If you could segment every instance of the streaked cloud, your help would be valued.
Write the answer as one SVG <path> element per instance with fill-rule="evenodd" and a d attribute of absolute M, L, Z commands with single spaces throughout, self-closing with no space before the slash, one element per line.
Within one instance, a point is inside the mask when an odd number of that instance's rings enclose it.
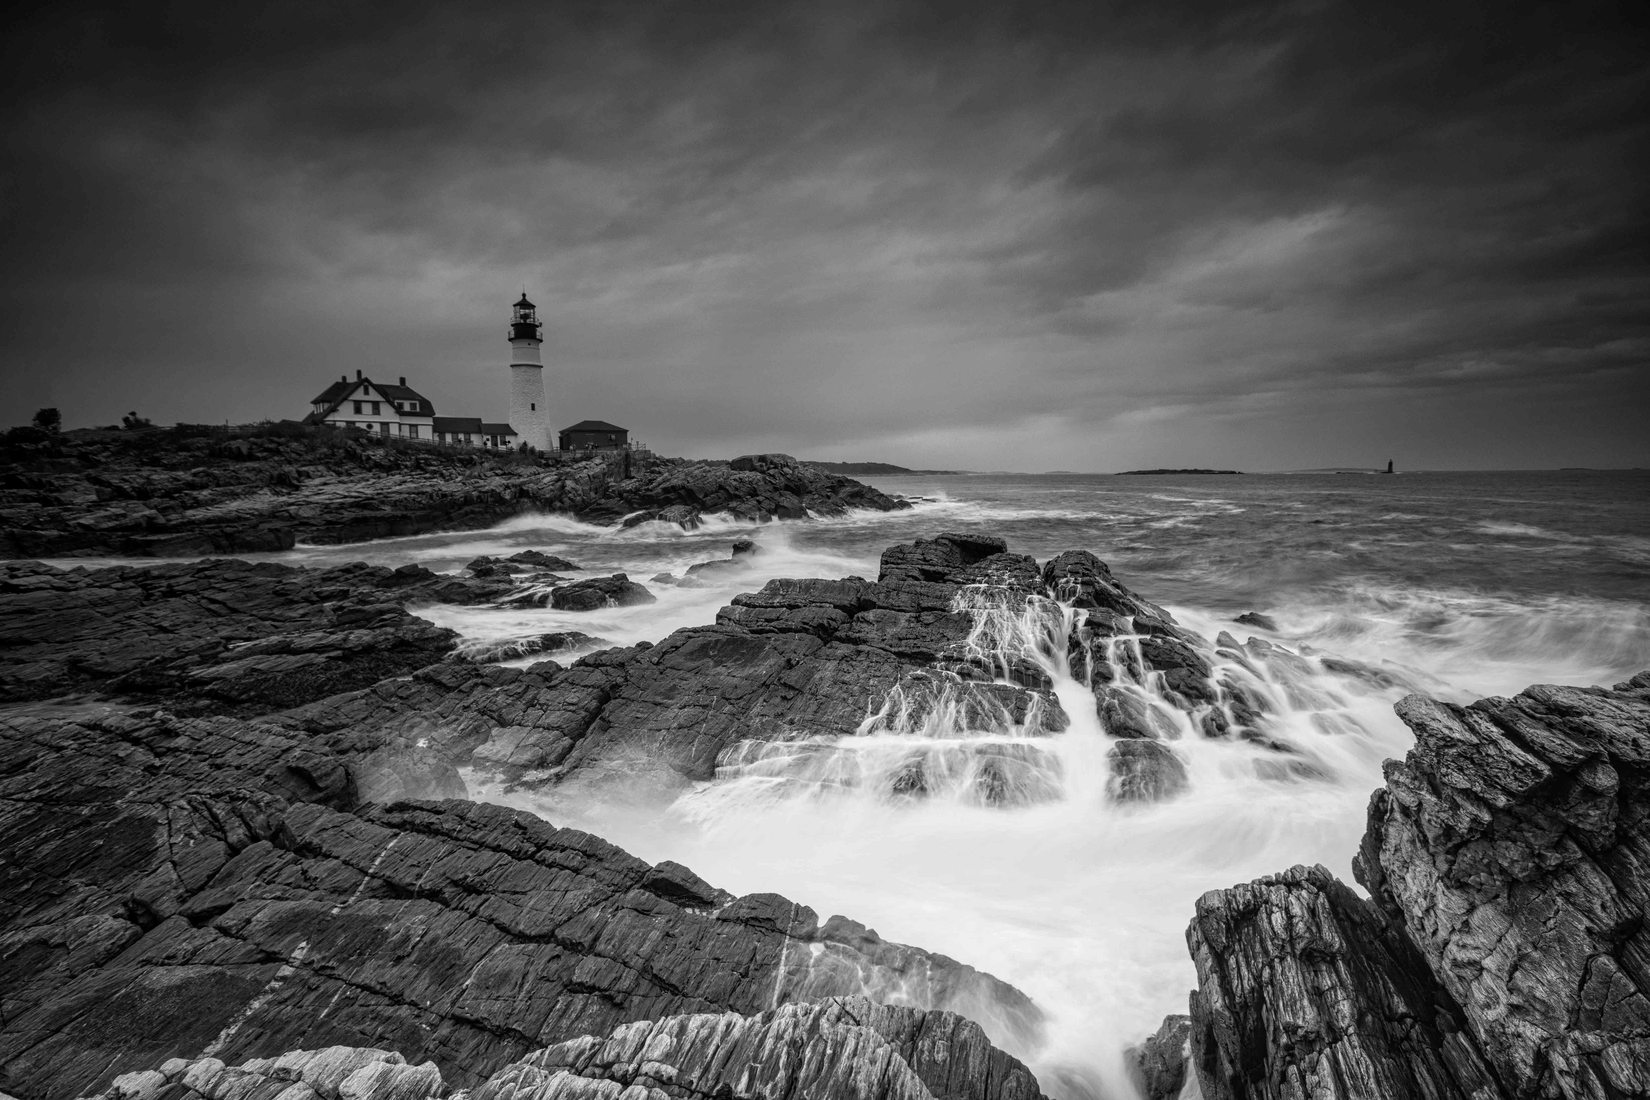
<path fill-rule="evenodd" d="M 1650 463 L 1650 443 L 1632 410 L 1650 407 L 1650 199 L 1645 41 L 1614 6 L 1095 5 L 567 4 L 472 6 L 49 7 L 7 40 L 9 113 L 0 200 L 7 238 L 0 351 L 5 407 L 62 406 L 70 423 L 109 422 L 131 407 L 164 421 L 295 416 L 330 377 L 355 369 L 413 379 L 444 409 L 496 416 L 505 404 L 503 309 L 524 284 L 546 314 L 553 408 L 624 423 L 663 451 L 706 455 L 775 448 L 815 457 L 1014 469 L 1369 464 L 1481 466 Z"/>

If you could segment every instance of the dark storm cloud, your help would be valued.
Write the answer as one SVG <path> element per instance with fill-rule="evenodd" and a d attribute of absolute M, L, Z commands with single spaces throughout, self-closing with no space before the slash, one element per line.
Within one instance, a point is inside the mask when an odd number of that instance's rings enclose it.
<path fill-rule="evenodd" d="M 71 423 L 110 419 L 134 403 L 172 420 L 291 415 L 339 369 L 419 376 L 443 409 L 502 400 L 499 307 L 525 281 L 546 309 L 554 407 L 633 424 L 661 448 L 705 454 L 758 447 L 972 466 L 1299 465 L 1359 461 L 1371 447 L 1453 465 L 1650 461 L 1641 427 L 1622 410 L 1650 405 L 1646 43 L 1617 7 L 1272 4 L 528 4 L 41 8 L 7 39 L 4 190 L 6 405 L 64 404 Z M 98 302 L 97 319 L 64 325 L 70 302 Z"/>

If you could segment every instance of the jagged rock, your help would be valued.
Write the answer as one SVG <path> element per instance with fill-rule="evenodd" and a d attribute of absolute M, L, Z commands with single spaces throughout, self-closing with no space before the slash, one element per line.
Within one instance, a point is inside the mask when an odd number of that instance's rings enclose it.
<path fill-rule="evenodd" d="M 1394 1096 L 1615 1098 L 1650 1094 L 1650 989 L 1645 962 L 1650 943 L 1650 672 L 1610 689 L 1537 686 L 1511 699 L 1491 698 L 1464 708 L 1410 695 L 1396 708 L 1417 739 L 1405 761 L 1386 764 L 1387 785 L 1370 799 L 1370 824 L 1353 868 L 1374 899 L 1365 903 L 1322 869 L 1303 869 L 1204 896 L 1188 934 L 1201 985 L 1192 998 L 1194 1064 L 1208 1100 L 1242 1097 L 1375 1099 Z"/>
<path fill-rule="evenodd" d="M 1278 628 L 1274 620 L 1268 615 L 1257 612 L 1246 612 L 1235 617 L 1233 621 L 1239 624 L 1276 633 Z"/>
<path fill-rule="evenodd" d="M 732 542 L 731 551 L 733 558 L 759 553 L 761 548 L 753 539 L 739 539 Z"/>
<path fill-rule="evenodd" d="M 1131 1079 L 1145 1100 L 1178 1100 L 1186 1081 L 1190 1051 L 1191 1020 L 1189 1016 L 1176 1014 L 1166 1017 L 1158 1031 L 1138 1046 L 1125 1050 L 1125 1058 Z"/>
<path fill-rule="evenodd" d="M 1034 1078 L 1020 1062 L 992 1046 L 977 1024 L 951 1013 L 878 1005 L 863 998 L 831 998 L 817 1004 L 789 1004 L 750 1017 L 731 1013 L 685 1015 L 625 1024 L 604 1035 L 586 1035 L 539 1050 L 495 1073 L 468 1093 L 470 1100 L 610 1100 L 620 1091 L 654 1100 L 723 1096 L 861 1097 L 865 1100 L 1042 1100 Z M 307 1090 L 301 1100 L 420 1100 L 450 1094 L 434 1063 L 410 1067 L 399 1054 L 368 1048 L 333 1047 L 247 1061 L 231 1068 L 218 1059 L 172 1060 L 161 1069 L 125 1075 L 95 1100 L 147 1100 L 168 1086 L 187 1088 L 187 1100 L 260 1100 L 265 1097 L 300 1100 L 300 1095 L 281 1091 L 296 1084 Z"/>
<path fill-rule="evenodd" d="M 927 572 L 940 580 L 916 580 L 901 568 L 873 583 L 857 578 L 832 581 L 775 580 L 719 611 L 716 625 L 678 631 L 654 646 L 604 650 L 546 678 L 534 705 L 508 704 L 524 719 L 498 731 L 475 753 L 478 768 L 509 783 L 554 783 L 617 761 L 646 761 L 687 779 L 711 779 L 718 764 L 745 742 L 798 741 L 845 736 L 903 721 L 919 723 L 936 707 L 946 706 L 987 730 L 1008 722 L 1034 733 L 1064 729 L 1068 719 L 1043 682 L 1031 688 L 989 682 L 996 671 L 967 651 L 975 614 L 953 608 L 962 589 L 992 576 L 1009 579 L 1008 598 L 1040 598 L 1035 562 L 1009 553 L 968 554 L 947 543 L 948 567 L 932 563 Z M 493 704 L 490 690 L 475 697 Z"/>
<path fill-rule="evenodd" d="M 1102 686 L 1095 690 L 1097 714 L 1106 733 L 1114 737 L 1136 739 L 1150 739 L 1174 737 L 1179 734 L 1171 718 L 1142 692 L 1125 690 L 1111 686 Z"/>
<path fill-rule="evenodd" d="M 1298 867 L 1284 873 L 1202 896 L 1187 934 L 1200 985 L 1191 998 L 1193 1061 L 1205 1100 L 1371 1100 L 1409 1096 L 1454 1100 L 1499 1098 L 1496 1078 L 1475 1039 L 1464 1031 L 1461 1010 L 1432 981 L 1416 948 L 1325 869 Z"/>
<path fill-rule="evenodd" d="M 998 537 L 942 534 L 931 540 L 918 540 L 913 543 L 898 545 L 885 550 L 881 558 L 879 581 L 947 581 L 957 572 L 995 555 L 1006 553 L 1006 541 Z"/>
<path fill-rule="evenodd" d="M 46 1100 L 75 1096 L 180 1053 L 230 1062 L 307 1047 L 338 1045 L 400 1051 L 411 1061 L 432 1060 L 451 1084 L 470 1085 L 530 1050 L 633 1020 L 697 1012 L 758 1012 L 772 1004 L 876 990 L 979 1017 L 1016 1043 L 1032 1042 L 1039 1015 L 1022 994 L 959 963 L 885 941 L 840 917 L 821 925 L 812 910 L 771 894 L 732 898 L 676 865 L 649 866 L 594 837 L 503 808 L 460 801 L 369 803 L 362 779 L 369 745 L 383 739 L 370 728 L 329 726 L 323 707 L 278 725 L 93 708 L 12 710 L 0 728 L 0 828 L 0 952 L 7 978 L 0 992 L 0 1089 Z M 439 743 L 401 746 L 432 784 L 452 775 Z"/>
<path fill-rule="evenodd" d="M 1397 708 L 1417 739 L 1404 761 L 1387 763 L 1385 788 L 1375 793 L 1355 870 L 1386 916 L 1415 942 L 1445 991 L 1457 1002 L 1511 1095 L 1628 1096 L 1650 1093 L 1650 824 L 1650 672 L 1610 689 L 1535 686 L 1511 699 L 1487 698 L 1464 708 L 1409 695 Z"/>
<path fill-rule="evenodd" d="M 1107 796 L 1118 803 L 1161 801 L 1180 793 L 1187 788 L 1189 782 L 1185 766 L 1165 742 L 1154 740 L 1120 740 L 1106 753 L 1111 772 L 1107 784 Z"/>
<path fill-rule="evenodd" d="M 814 1004 L 787 1004 L 755 1016 L 698 1014 L 624 1025 L 606 1036 L 588 1036 L 536 1052 L 497 1074 L 473 1091 L 472 1100 L 541 1100 L 609 1096 L 599 1085 L 609 1083 L 642 1089 L 665 1097 L 760 1096 L 856 1097 L 865 1100 L 1042 1100 L 1034 1078 L 1021 1063 L 992 1046 L 977 1024 L 952 1014 L 873 1004 L 864 998 L 837 998 Z"/>
<path fill-rule="evenodd" d="M 63 570 L 32 562 L 0 563 L 0 699 L 46 698 L 78 691 L 98 691 L 124 698 L 163 699 L 175 707 L 205 707 L 219 713 L 264 713 L 398 676 L 443 659 L 457 645 L 457 634 L 408 613 L 402 606 L 457 582 L 415 566 L 394 570 L 357 563 L 323 571 L 267 563 L 209 560 L 151 566 Z"/>
<path fill-rule="evenodd" d="M 553 588 L 550 592 L 549 603 L 551 607 L 562 610 L 585 611 L 614 606 L 622 607 L 654 603 L 657 599 L 646 587 L 629 580 L 626 574 L 618 573 L 607 577 L 592 578 Z"/>
<path fill-rule="evenodd" d="M 403 1100 L 425 1100 L 450 1094 L 435 1063 L 410 1066 L 399 1053 L 372 1048 L 334 1046 L 316 1050 L 296 1050 L 269 1058 L 253 1058 L 231 1067 L 218 1058 L 171 1059 L 158 1069 L 121 1075 L 103 1092 L 86 1100 L 253 1100 Z"/>
<path fill-rule="evenodd" d="M 1094 688 L 1108 732 L 1124 737 L 1165 736 L 1173 729 L 1151 711 L 1159 705 L 1185 714 L 1209 736 L 1239 735 L 1251 740 L 1263 739 L 1264 701 L 1247 685 L 1228 671 L 1217 677 L 1209 659 L 1214 653 L 1207 641 L 1180 627 L 1167 611 L 1142 599 L 1113 577 L 1108 567 L 1088 551 L 1067 551 L 1050 560 L 1042 569 L 1043 583 L 1083 614 L 1068 640 L 1068 660 L 1073 672 Z"/>

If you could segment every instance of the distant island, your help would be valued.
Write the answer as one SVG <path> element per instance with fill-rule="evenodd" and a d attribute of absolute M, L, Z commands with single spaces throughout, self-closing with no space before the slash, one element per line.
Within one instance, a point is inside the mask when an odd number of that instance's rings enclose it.
<path fill-rule="evenodd" d="M 966 471 L 927 469 L 912 469 L 892 464 L 877 462 L 832 462 L 810 461 L 808 464 L 829 472 L 849 476 L 878 475 L 929 475 L 962 473 Z"/>
<path fill-rule="evenodd" d="M 1181 475 L 1235 475 L 1243 473 L 1238 470 L 1221 470 L 1202 468 L 1160 468 L 1156 469 L 1148 469 L 1121 471 L 1119 475 L 1164 475 L 1168 474 Z"/>

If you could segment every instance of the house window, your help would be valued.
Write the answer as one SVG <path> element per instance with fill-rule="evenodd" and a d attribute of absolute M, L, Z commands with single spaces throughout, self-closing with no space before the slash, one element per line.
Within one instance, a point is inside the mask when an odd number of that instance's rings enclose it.
<path fill-rule="evenodd" d="M 353 401 L 353 412 L 357 415 L 363 415 L 364 413 L 363 402 L 359 401 Z"/>
<path fill-rule="evenodd" d="M 380 402 L 375 401 L 371 403 L 371 415 L 380 415 L 381 406 Z"/>
<path fill-rule="evenodd" d="M 408 428 L 408 434 L 410 438 L 419 438 L 419 425 L 410 425 Z"/>

